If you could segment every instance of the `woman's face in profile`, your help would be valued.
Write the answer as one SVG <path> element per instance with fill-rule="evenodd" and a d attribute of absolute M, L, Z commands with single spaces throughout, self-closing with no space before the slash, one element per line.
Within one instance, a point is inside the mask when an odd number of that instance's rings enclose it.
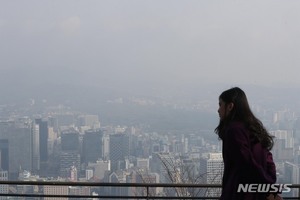
<path fill-rule="evenodd" d="M 230 109 L 228 109 L 226 108 L 230 105 L 228 105 L 221 99 L 219 99 L 219 106 L 218 113 L 221 121 L 225 119 L 225 118 L 228 114 Z"/>

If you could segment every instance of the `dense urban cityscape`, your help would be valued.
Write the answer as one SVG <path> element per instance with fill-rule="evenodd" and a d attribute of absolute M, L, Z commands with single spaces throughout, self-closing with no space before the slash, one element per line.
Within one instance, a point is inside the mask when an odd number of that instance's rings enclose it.
<path fill-rule="evenodd" d="M 37 103 L 34 99 L 30 99 L 23 105 L 1 105 L 0 139 L 1 161 L 1 180 L 42 181 L 98 182 L 135 183 L 199 183 L 216 184 L 221 183 L 223 168 L 223 163 L 221 149 L 221 142 L 217 137 L 211 125 L 203 126 L 203 129 L 185 129 L 155 130 L 146 124 L 102 124 L 98 114 L 80 112 L 62 104 L 49 106 L 46 100 Z M 277 168 L 277 183 L 299 183 L 299 175 L 300 153 L 299 137 L 300 125 L 297 112 L 286 108 L 279 110 L 274 110 L 253 104 L 252 108 L 275 138 L 275 145 L 272 151 Z M 61 190 L 63 186 L 59 189 L 44 185 L 43 193 L 60 194 L 74 194 L 79 192 L 87 195 L 106 194 L 130 195 L 139 192 L 131 189 L 123 190 L 102 190 L 94 188 L 72 187 Z M 195 104 L 182 105 L 163 102 L 162 106 L 167 107 L 171 110 L 184 110 L 210 113 L 216 117 L 216 102 L 201 101 Z M 149 99 L 135 97 L 126 102 L 123 97 L 107 101 L 107 105 L 114 106 L 118 104 L 127 107 L 129 102 L 139 107 L 151 107 L 159 103 Z M 195 190 L 193 195 L 212 196 L 220 196 L 220 189 Z M 1 192 L 6 193 L 17 190 L 10 186 L 1 185 Z M 164 196 L 169 192 L 157 188 L 153 193 Z M 23 192 L 34 191 L 34 186 L 17 189 Z M 297 191 L 293 190 L 291 195 L 297 195 Z M 218 123 L 217 118 L 211 124 Z"/>

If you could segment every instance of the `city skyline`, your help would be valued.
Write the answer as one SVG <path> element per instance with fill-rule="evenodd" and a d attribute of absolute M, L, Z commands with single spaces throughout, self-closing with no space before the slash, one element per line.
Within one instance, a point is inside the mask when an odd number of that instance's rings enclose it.
<path fill-rule="evenodd" d="M 23 108 L 6 105 L 1 105 L 1 125 L 0 129 L 1 143 L 1 164 L 4 177 L 9 180 L 42 180 L 75 181 L 92 181 L 126 183 L 133 183 L 143 181 L 155 183 L 191 183 L 205 183 L 205 174 L 207 174 L 207 180 L 213 179 L 216 183 L 220 181 L 222 164 L 221 142 L 214 133 L 214 128 L 208 129 L 201 128 L 195 129 L 191 126 L 180 129 L 172 127 L 164 130 L 150 131 L 147 126 L 143 126 L 138 122 L 124 125 L 109 125 L 102 123 L 101 116 L 79 112 L 63 105 L 39 107 L 38 111 L 33 108 L 37 105 L 33 104 Z M 275 144 L 273 150 L 273 157 L 276 163 L 279 183 L 287 181 L 296 185 L 300 179 L 295 170 L 299 170 L 299 127 L 298 112 L 291 109 L 277 110 L 271 110 L 267 107 L 253 106 L 260 118 L 268 128 L 271 134 L 275 136 Z M 193 191 L 193 195 L 219 195 L 213 191 L 202 191 L 198 192 Z M 208 154 L 217 159 L 205 168 L 205 158 Z M 45 133 L 47 137 L 47 145 L 48 152 L 44 152 L 43 147 Z M 26 142 L 24 137 L 14 137 L 22 133 L 26 134 Z M 115 194 L 119 194 L 118 190 L 106 191 Z M 24 164 L 21 157 L 29 157 Z M 144 106 L 144 101 L 133 99 Z M 125 196 L 129 190 L 123 190 Z M 167 191 L 159 191 L 168 195 Z M 188 120 L 182 122 L 188 124 Z M 188 189 L 181 192 L 189 192 Z M 173 126 L 177 123 L 173 121 Z M 4 168 L 8 168 L 8 172 Z"/>

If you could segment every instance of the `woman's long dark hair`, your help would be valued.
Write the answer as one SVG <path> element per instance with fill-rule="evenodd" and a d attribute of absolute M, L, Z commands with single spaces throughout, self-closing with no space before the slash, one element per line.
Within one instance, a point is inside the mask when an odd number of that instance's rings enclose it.
<path fill-rule="evenodd" d="M 243 123 L 250 132 L 250 134 L 253 134 L 256 139 L 262 144 L 262 146 L 270 150 L 272 149 L 274 143 L 273 138 L 268 132 L 265 128 L 260 120 L 255 117 L 250 108 L 248 102 L 247 98 L 243 90 L 237 87 L 235 87 L 225 91 L 221 94 L 219 98 L 224 102 L 226 106 L 230 103 L 233 103 L 233 108 L 225 118 L 225 119 L 221 120 L 215 131 L 218 134 L 219 138 L 223 139 L 224 128 L 232 121 L 239 121 Z"/>

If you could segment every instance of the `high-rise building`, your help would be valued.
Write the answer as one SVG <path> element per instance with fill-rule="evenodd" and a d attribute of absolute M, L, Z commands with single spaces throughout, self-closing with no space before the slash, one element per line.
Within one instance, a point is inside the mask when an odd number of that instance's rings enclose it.
<path fill-rule="evenodd" d="M 86 131 L 83 137 L 82 152 L 82 162 L 86 164 L 87 164 L 90 162 L 91 162 L 95 163 L 97 160 L 102 159 L 103 155 L 102 151 L 103 145 L 102 138 L 103 140 L 103 135 L 101 130 L 97 129 L 98 130 L 90 130 Z"/>
<path fill-rule="evenodd" d="M 60 154 L 60 173 L 59 173 L 61 177 L 65 178 L 69 178 L 70 176 L 71 170 L 72 172 L 72 167 L 74 166 L 77 168 L 75 169 L 80 169 L 80 154 L 76 152 L 72 151 L 67 151 L 69 152 L 62 151 Z"/>
<path fill-rule="evenodd" d="M 53 116 L 49 117 L 48 118 L 48 127 L 52 127 L 54 132 L 58 132 L 59 129 L 58 120 L 56 117 L 51 117 Z"/>
<path fill-rule="evenodd" d="M 103 137 L 103 149 L 102 147 L 103 155 L 103 159 L 105 160 L 109 159 L 109 143 L 110 139 L 109 134 L 105 134 L 104 132 Z"/>
<path fill-rule="evenodd" d="M 299 184 L 300 182 L 300 166 L 296 164 L 289 162 L 284 162 L 284 182 L 287 183 Z M 298 197 L 299 195 L 299 191 L 297 190 L 293 190 L 288 193 L 290 194 L 283 194 L 289 196 Z"/>
<path fill-rule="evenodd" d="M 57 141 L 58 135 L 58 133 L 54 131 L 53 127 L 49 127 L 48 130 L 48 155 L 52 155 L 55 151 L 55 149 L 54 148 Z"/>
<path fill-rule="evenodd" d="M 36 119 L 35 121 L 36 123 L 39 127 L 39 143 L 40 157 L 40 161 L 42 162 L 46 162 L 48 159 L 48 122 L 41 119 Z"/>
<path fill-rule="evenodd" d="M 63 132 L 62 131 L 61 138 L 61 150 L 64 151 L 74 151 L 79 152 L 79 133 L 77 131 L 73 130 L 67 130 Z"/>
<path fill-rule="evenodd" d="M 274 131 L 270 131 L 271 134 L 275 136 L 275 138 L 280 140 L 284 140 L 285 144 L 285 148 L 293 148 L 294 146 L 294 135 L 292 130 L 276 130 Z"/>
<path fill-rule="evenodd" d="M 222 181 L 223 172 L 224 166 L 223 162 L 222 153 L 209 153 L 200 158 L 200 176 L 203 177 L 202 182 L 206 184 L 220 184 Z M 208 197 L 216 197 L 221 195 L 221 189 L 219 188 L 211 188 L 213 189 L 208 189 L 206 194 L 204 194 Z"/>
<path fill-rule="evenodd" d="M 109 150 L 109 155 L 111 162 L 111 167 L 112 171 L 114 171 L 120 169 L 125 169 L 125 160 L 129 155 L 130 146 L 129 137 L 127 134 L 123 133 L 116 133 L 118 134 L 114 134 L 110 135 Z"/>
<path fill-rule="evenodd" d="M 294 161 L 294 142 L 293 131 L 291 130 L 276 130 L 274 131 L 270 131 L 271 134 L 275 136 L 274 145 L 272 151 L 274 159 L 277 162 L 283 162 L 287 161 L 292 162 Z"/>
<path fill-rule="evenodd" d="M 32 126 L 32 171 L 34 172 L 38 172 L 40 168 L 40 143 L 39 126 L 37 124 L 33 123 Z"/>
<path fill-rule="evenodd" d="M 37 155 L 35 154 L 38 153 L 33 151 L 39 149 L 35 146 L 38 145 L 34 142 L 37 134 L 34 130 L 37 129 L 33 128 L 34 124 L 31 120 L 27 118 L 20 119 L 11 121 L 0 121 L 0 140 L 2 141 L 0 145 L 3 152 L 1 153 L 3 157 L 1 165 L 5 168 L 4 169 L 8 167 L 9 179 L 12 180 L 16 180 L 18 177 L 20 167 L 25 170 L 31 171 L 38 168 L 38 166 L 33 166 L 33 164 L 39 165 L 37 163 L 33 163 L 33 155 Z M 8 148 L 8 159 L 7 156 L 7 146 Z"/>
<path fill-rule="evenodd" d="M 72 166 L 75 166 L 78 171 L 82 170 L 81 169 L 80 164 L 80 158 L 79 137 L 79 133 L 74 130 L 70 130 L 62 132 L 61 137 L 61 143 L 60 162 L 60 175 L 65 178 L 69 177 Z"/>

